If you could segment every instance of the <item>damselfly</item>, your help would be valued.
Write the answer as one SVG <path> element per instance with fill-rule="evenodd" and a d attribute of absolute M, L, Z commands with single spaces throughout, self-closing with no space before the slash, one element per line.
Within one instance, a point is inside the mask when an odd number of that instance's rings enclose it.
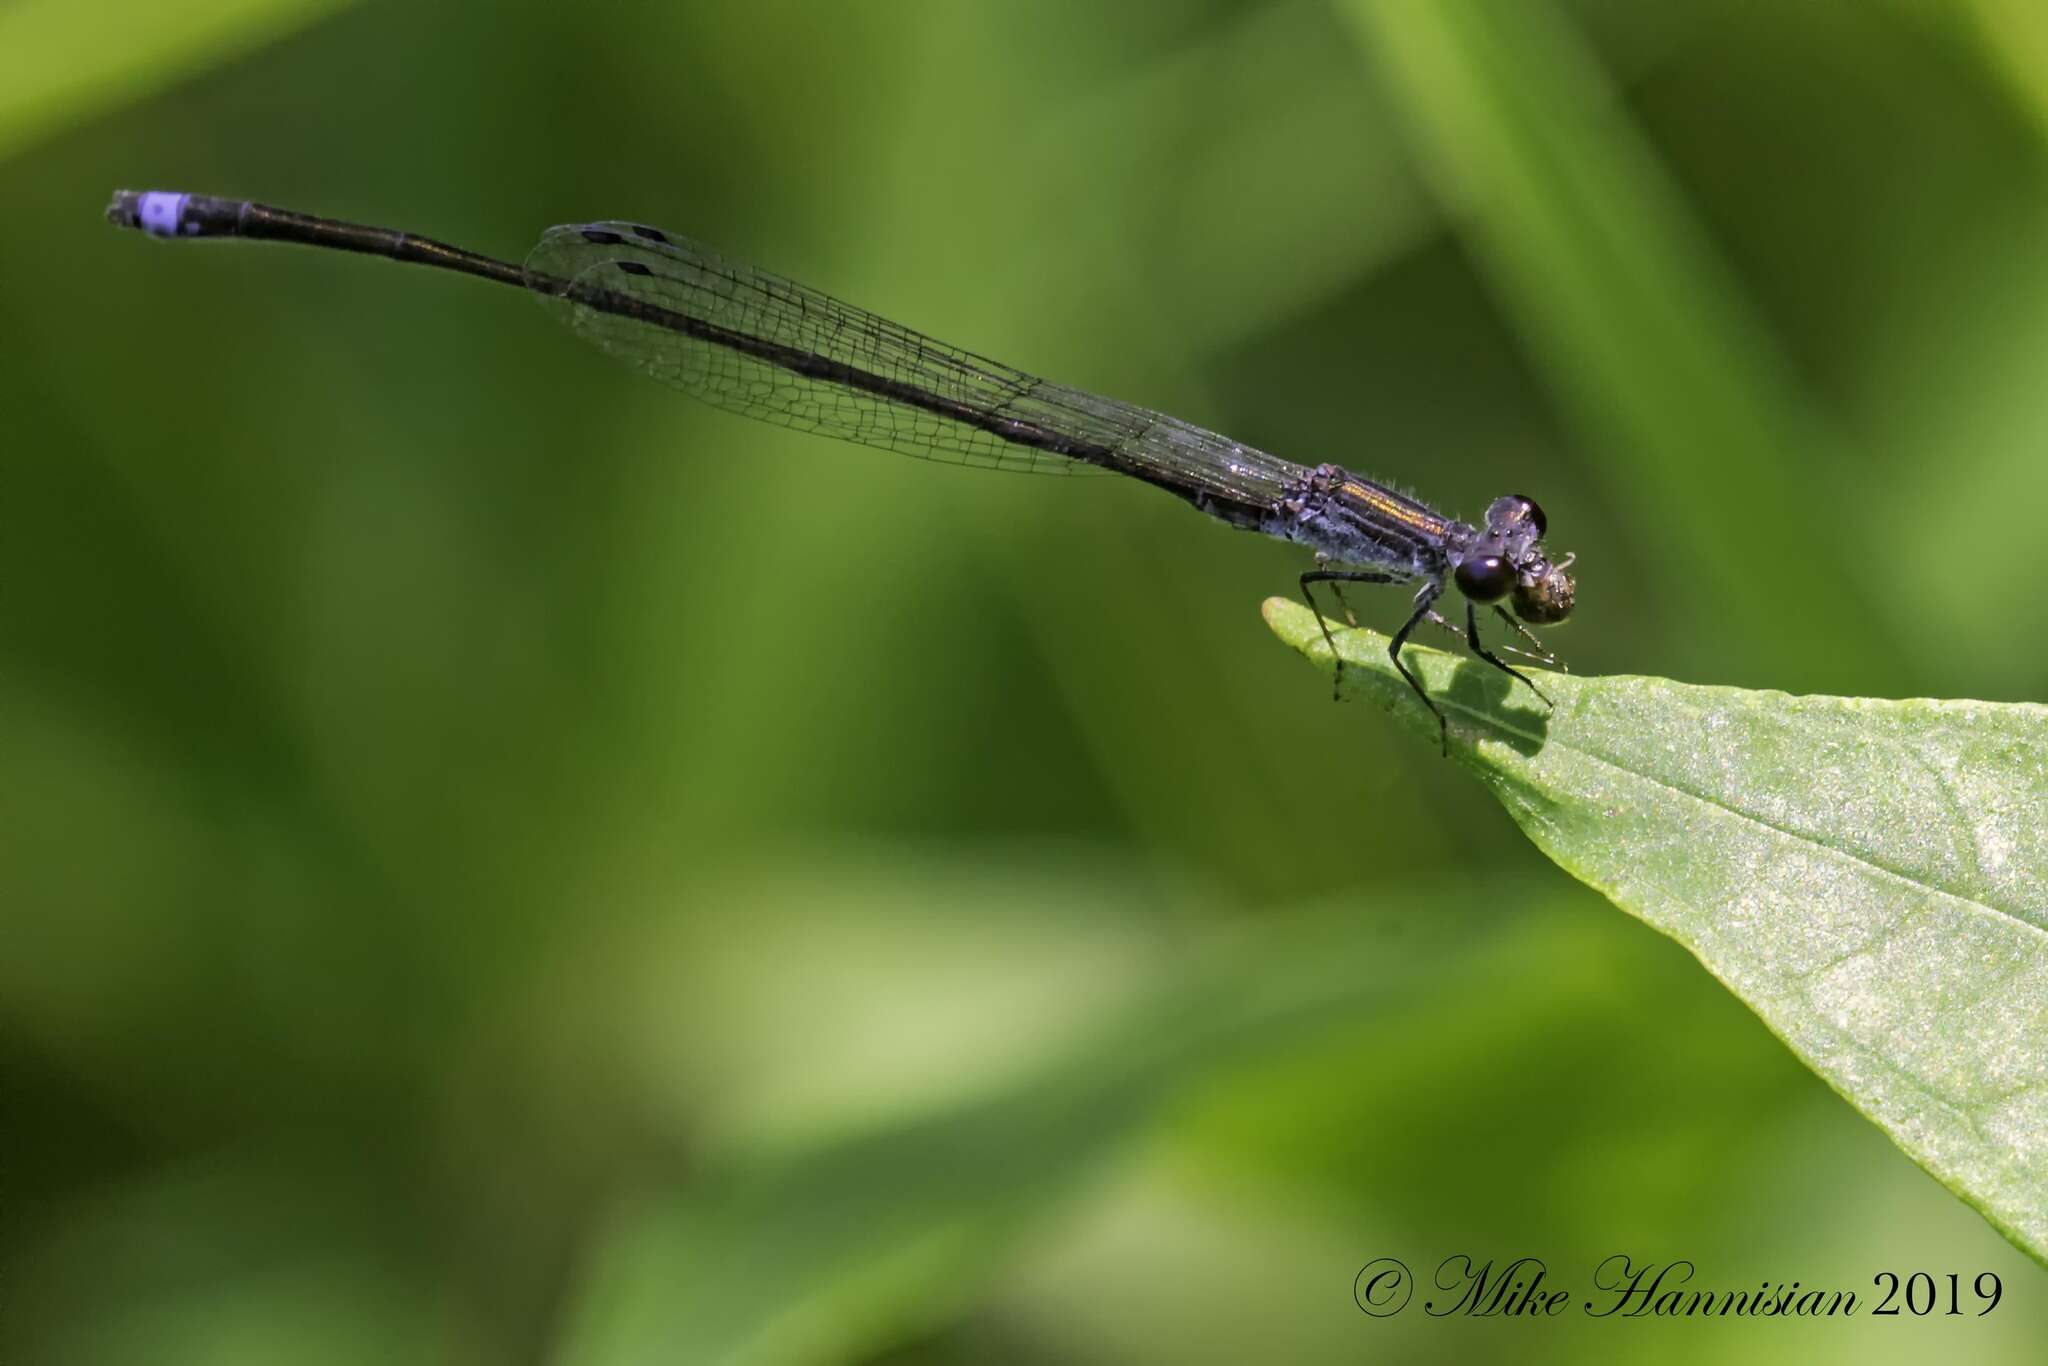
<path fill-rule="evenodd" d="M 1549 664 L 1556 663 L 1521 623 L 1561 623 L 1575 605 L 1570 555 L 1553 562 L 1543 547 L 1545 516 L 1532 498 L 1510 494 L 1492 502 L 1481 527 L 1445 517 L 1418 500 L 1332 464 L 1301 466 L 1164 414 L 1044 381 L 641 223 L 611 221 L 553 227 L 519 266 L 405 232 L 341 222 L 250 202 L 184 193 L 120 191 L 107 211 L 111 222 L 162 237 L 267 239 L 365 253 L 456 271 L 532 291 L 579 333 L 633 366 L 708 403 L 755 418 L 929 459 L 1028 472 L 1114 471 L 1162 488 L 1233 527 L 1260 532 L 1309 547 L 1317 565 L 1298 580 L 1313 609 L 1313 585 L 1357 583 L 1417 583 L 1410 614 L 1388 643 L 1391 663 L 1436 717 L 1447 752 L 1446 716 L 1400 657 L 1413 629 L 1427 620 L 1461 636 L 1478 658 L 1545 695 L 1480 641 L 1476 606 L 1488 605 Z M 1435 609 L 1451 583 L 1466 600 L 1462 631 Z"/>

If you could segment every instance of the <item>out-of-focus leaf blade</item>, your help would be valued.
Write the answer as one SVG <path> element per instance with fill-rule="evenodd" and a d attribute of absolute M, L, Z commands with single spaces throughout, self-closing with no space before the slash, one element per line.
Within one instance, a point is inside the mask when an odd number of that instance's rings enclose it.
<path fill-rule="evenodd" d="M 1654 678 L 1541 675 L 1555 712 L 1478 660 L 1419 650 L 1403 655 L 1451 718 L 1452 754 L 1479 773 L 1538 847 L 1575 876 L 1690 949 L 1812 1067 L 1916 1160 L 2036 1259 L 2048 1261 L 2048 707 L 2033 704 L 1814 697 L 1687 685 Z M 1379 703 L 1435 742 L 1438 727 L 1386 660 L 1386 639 L 1368 631 L 1336 632 L 1344 689 Z M 1332 662 L 1318 619 L 1301 604 L 1272 598 L 1264 614 L 1277 635 L 1318 663 Z"/>
<path fill-rule="evenodd" d="M 83 4 L 70 0 L 22 0 L 0 6 L 0 157 L 82 117 L 149 94 L 205 67 L 227 60 L 346 6 L 352 0 L 184 0 L 170 5 L 133 0 Z"/>
<path fill-rule="evenodd" d="M 946 1323 L 1053 1213 L 1064 1209 L 1181 1089 L 1218 1069 L 1322 1029 L 1398 1009 L 1486 959 L 1496 941 L 1483 914 L 1495 889 L 1471 888 L 1346 919 L 1325 914 L 1261 923 L 1255 933 L 1228 936 L 1172 965 L 1117 1018 L 1022 1081 L 888 1124 L 769 1155 L 750 1153 L 712 1166 L 619 1211 L 597 1248 L 557 1360 L 564 1366 L 699 1362 L 799 1365 L 861 1359 Z"/>
<path fill-rule="evenodd" d="M 2039 6 L 2023 0 L 1967 0 L 1959 9 L 1970 20 L 1987 64 L 2003 79 L 2019 107 L 2030 117 L 2043 135 L 2048 137 L 2048 17 Z"/>
<path fill-rule="evenodd" d="M 1508 4 L 1462 1 L 1346 0 L 1338 9 L 1388 78 L 1417 155 L 1521 336 L 1528 356 L 1587 434 L 1587 453 L 1605 463 L 1605 483 L 1621 504 L 1656 527 L 1670 554 L 1732 619 L 1762 619 L 1781 609 L 1779 585 L 1736 563 L 1744 547 L 1774 554 L 1798 545 L 1798 572 L 1808 589 L 1836 604 L 1785 641 L 1780 657 L 1831 670 L 1878 667 L 1872 641 L 1883 639 L 1884 622 L 1869 606 L 1867 581 L 1810 543 L 1804 520 L 1823 499 L 1829 433 L 1804 398 L 1779 348 L 1583 38 L 1547 0 Z"/>

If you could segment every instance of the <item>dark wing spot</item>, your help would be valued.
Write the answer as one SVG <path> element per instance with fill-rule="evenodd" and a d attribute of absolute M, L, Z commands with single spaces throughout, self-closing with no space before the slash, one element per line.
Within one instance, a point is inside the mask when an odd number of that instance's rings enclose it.
<path fill-rule="evenodd" d="M 580 233 L 587 241 L 594 244 L 615 245 L 622 244 L 625 240 L 620 234 L 607 230 L 588 228 L 583 228 Z"/>
<path fill-rule="evenodd" d="M 670 240 L 667 235 L 658 229 L 645 225 L 633 225 L 632 230 L 637 236 L 659 243 L 668 244 Z"/>
<path fill-rule="evenodd" d="M 626 273 L 638 276 L 649 276 L 653 273 L 647 265 L 639 262 L 622 260 L 613 263 L 617 268 Z"/>

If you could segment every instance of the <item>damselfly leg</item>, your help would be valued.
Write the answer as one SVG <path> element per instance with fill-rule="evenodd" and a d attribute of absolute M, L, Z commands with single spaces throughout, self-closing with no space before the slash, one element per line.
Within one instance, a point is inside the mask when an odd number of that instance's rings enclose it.
<path fill-rule="evenodd" d="M 1467 636 L 1470 649 L 1489 664 L 1525 684 L 1548 706 L 1554 706 L 1548 696 L 1529 679 L 1527 675 L 1504 662 L 1481 642 L 1477 631 L 1475 605 L 1467 601 Z"/>
<path fill-rule="evenodd" d="M 1343 598 L 1340 585 L 1347 582 L 1385 584 L 1400 581 L 1400 576 L 1388 573 L 1365 571 L 1317 569 L 1300 574 L 1299 584 L 1305 600 L 1314 614 L 1333 658 L 1333 701 L 1341 696 L 1342 659 L 1338 652 L 1326 619 L 1317 604 L 1310 587 L 1314 583 L 1329 583 L 1352 626 L 1357 624 Z"/>

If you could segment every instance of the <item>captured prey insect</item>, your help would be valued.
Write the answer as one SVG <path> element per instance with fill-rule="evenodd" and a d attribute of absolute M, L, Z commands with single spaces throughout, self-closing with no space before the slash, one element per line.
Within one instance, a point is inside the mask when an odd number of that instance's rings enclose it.
<path fill-rule="evenodd" d="M 185 193 L 119 191 L 106 212 L 111 222 L 160 237 L 267 239 L 369 254 L 461 272 L 530 291 L 577 332 L 632 366 L 703 401 L 750 417 L 930 459 L 1031 473 L 1117 472 L 1163 489 L 1227 524 L 1301 544 L 1315 553 L 1317 567 L 1300 575 L 1301 591 L 1315 609 L 1312 585 L 1358 583 L 1418 583 L 1410 614 L 1387 647 L 1393 665 L 1435 717 L 1448 752 L 1448 720 L 1401 658 L 1414 627 L 1427 620 L 1461 636 L 1478 658 L 1545 695 L 1480 641 L 1476 605 L 1488 605 L 1537 652 L 1521 655 L 1557 664 L 1522 624 L 1561 623 L 1575 606 L 1570 555 L 1554 562 L 1544 549 L 1545 517 L 1534 500 L 1514 494 L 1493 501 L 1481 527 L 1445 517 L 1418 500 L 1331 464 L 1301 466 L 1167 415 L 1041 380 L 652 227 L 617 221 L 551 227 L 520 266 L 401 231 L 336 221 L 251 202 Z M 1435 606 L 1453 583 L 1466 600 L 1463 629 L 1441 617 Z M 1318 610 L 1326 643 L 1336 645 Z"/>

